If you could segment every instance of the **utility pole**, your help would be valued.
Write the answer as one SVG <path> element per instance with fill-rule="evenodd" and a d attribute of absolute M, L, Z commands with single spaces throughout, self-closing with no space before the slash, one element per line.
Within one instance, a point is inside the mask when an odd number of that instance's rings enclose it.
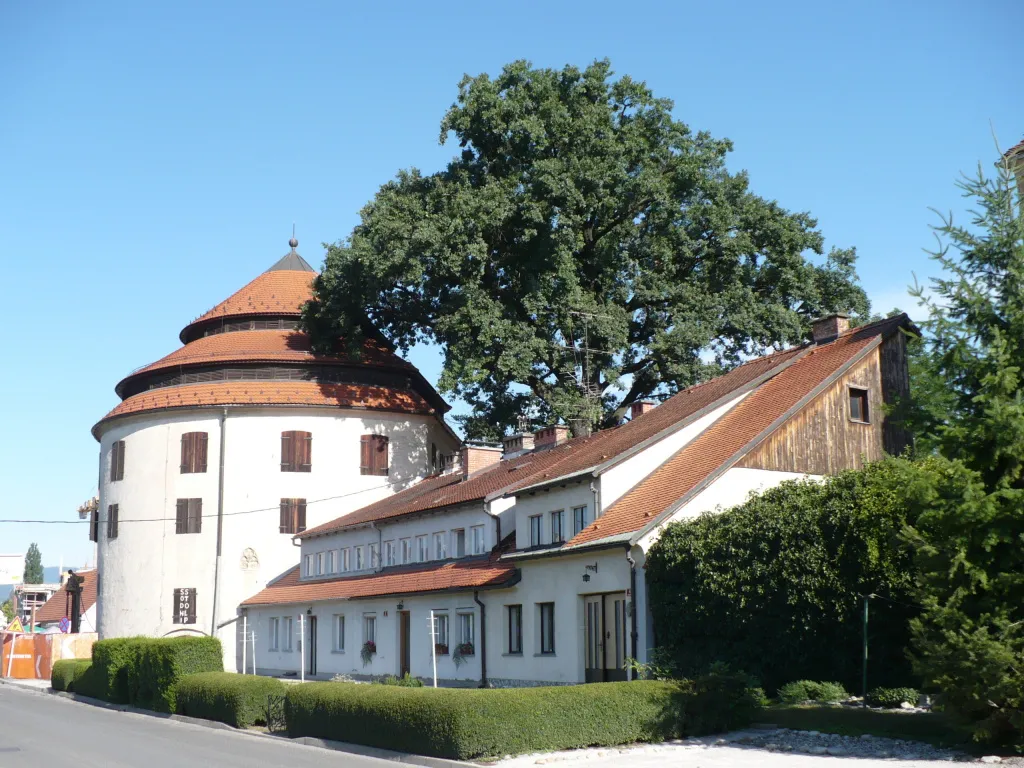
<path fill-rule="evenodd" d="M 868 648 L 869 599 L 875 595 L 866 593 L 863 597 L 863 643 L 862 666 L 862 695 L 866 705 L 867 691 Z"/>

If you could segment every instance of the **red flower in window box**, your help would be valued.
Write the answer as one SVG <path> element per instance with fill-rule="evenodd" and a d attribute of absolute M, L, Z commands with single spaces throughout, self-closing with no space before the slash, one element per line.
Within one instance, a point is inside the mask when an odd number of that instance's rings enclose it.
<path fill-rule="evenodd" d="M 439 643 L 435 643 L 435 654 L 440 655 L 447 655 L 449 652 L 449 648 L 447 644 Z"/>
<path fill-rule="evenodd" d="M 364 666 L 368 665 L 377 651 L 375 642 L 371 641 L 366 641 L 361 648 L 361 659 Z"/>

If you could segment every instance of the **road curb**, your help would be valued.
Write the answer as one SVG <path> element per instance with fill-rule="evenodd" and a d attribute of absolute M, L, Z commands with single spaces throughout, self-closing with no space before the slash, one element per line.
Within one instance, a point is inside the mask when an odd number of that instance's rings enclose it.
<path fill-rule="evenodd" d="M 386 760 L 399 763 L 424 766 L 424 768 L 454 768 L 477 765 L 472 763 L 420 755 L 313 737 L 290 737 L 237 728 L 222 722 L 176 714 L 161 713 L 128 705 L 112 703 L 75 693 L 24 685 L 0 677 L 0 683 L 22 690 L 44 695 L 48 694 L 104 709 L 175 721 L 212 729 L 229 731 L 245 736 L 302 745 L 327 750 Z"/>

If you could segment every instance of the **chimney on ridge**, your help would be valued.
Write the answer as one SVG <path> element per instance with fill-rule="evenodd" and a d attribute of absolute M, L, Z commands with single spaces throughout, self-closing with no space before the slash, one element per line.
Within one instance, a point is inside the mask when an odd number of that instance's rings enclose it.
<path fill-rule="evenodd" d="M 498 463 L 502 456 L 501 449 L 496 446 L 466 443 L 459 450 L 461 474 L 465 480 L 474 474 Z"/>
<path fill-rule="evenodd" d="M 534 449 L 535 441 L 534 434 L 526 432 L 518 432 L 518 433 L 504 437 L 502 441 L 503 451 L 501 459 L 509 459 L 517 457 L 526 453 Z"/>
<path fill-rule="evenodd" d="M 819 344 L 828 342 L 833 340 L 843 333 L 849 330 L 849 316 L 845 314 L 835 314 L 815 320 L 812 324 L 812 331 L 813 341 Z"/>
<path fill-rule="evenodd" d="M 552 448 L 564 442 L 568 439 L 569 428 L 564 425 L 551 425 L 538 430 L 534 433 L 535 443 L 535 448 L 538 450 Z"/>
<path fill-rule="evenodd" d="M 640 416 L 652 410 L 656 405 L 655 401 L 647 400 L 640 400 L 632 403 L 630 407 L 630 415 L 631 419 L 635 419 Z"/>

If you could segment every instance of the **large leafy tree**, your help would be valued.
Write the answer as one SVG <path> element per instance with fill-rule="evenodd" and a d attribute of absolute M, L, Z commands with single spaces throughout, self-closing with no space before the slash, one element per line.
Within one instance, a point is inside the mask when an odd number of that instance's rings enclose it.
<path fill-rule="evenodd" d="M 361 221 L 347 240 L 331 247 L 304 319 L 319 347 L 326 350 L 340 334 L 355 344 L 371 322 L 402 349 L 422 340 L 439 344 L 445 357 L 440 387 L 475 404 L 465 424 L 469 437 L 494 437 L 524 414 L 539 420 L 565 420 L 577 431 L 615 422 L 630 403 L 699 382 L 747 356 L 804 339 L 811 317 L 835 311 L 867 312 L 869 303 L 856 282 L 853 250 L 823 251 L 823 238 L 809 213 L 792 213 L 750 191 L 745 173 L 730 173 L 724 164 L 732 143 L 691 129 L 672 117 L 673 103 L 628 77 L 613 79 L 609 62 L 600 60 L 586 68 L 536 69 L 518 60 L 497 76 L 464 77 L 457 100 L 441 121 L 441 142 L 453 137 L 461 149 L 444 170 L 428 175 L 414 169 L 400 172 L 361 212 Z"/>
<path fill-rule="evenodd" d="M 26 554 L 23 575 L 23 582 L 27 584 L 38 584 L 44 582 L 44 571 L 41 558 L 41 553 L 36 543 L 32 542 L 29 547 Z"/>
<path fill-rule="evenodd" d="M 946 219 L 937 229 L 942 245 L 934 255 L 945 276 L 932 282 L 923 361 L 931 378 L 945 382 L 943 393 L 922 403 L 928 443 L 950 460 L 951 470 L 930 485 L 929 496 L 920 496 L 922 511 L 915 528 L 923 601 L 928 610 L 914 625 L 915 666 L 926 682 L 941 690 L 948 705 L 978 721 L 978 735 L 1024 746 L 1024 392 L 1024 224 L 1011 168 L 1004 162 L 993 179 L 980 172 L 959 185 L 977 206 L 967 227 Z M 971 478 L 968 484 L 957 484 L 953 494 L 945 487 L 955 473 Z"/>

